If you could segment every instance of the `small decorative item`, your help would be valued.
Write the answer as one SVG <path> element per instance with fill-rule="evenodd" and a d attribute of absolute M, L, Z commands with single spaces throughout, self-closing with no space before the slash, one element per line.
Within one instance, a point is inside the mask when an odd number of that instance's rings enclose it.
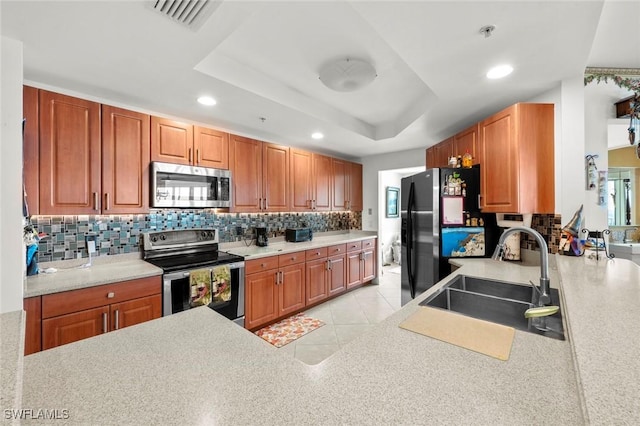
<path fill-rule="evenodd" d="M 583 205 L 578 209 L 574 214 L 569 223 L 562 228 L 561 235 L 561 239 L 559 245 L 559 253 L 571 256 L 577 256 L 581 255 L 578 236 L 583 219 Z"/>
<path fill-rule="evenodd" d="M 584 158 L 586 158 L 586 190 L 595 190 L 597 181 L 597 167 L 595 162 L 595 158 L 598 158 L 598 155 L 588 155 Z"/>
<path fill-rule="evenodd" d="M 607 200 L 608 175 L 608 171 L 598 171 L 598 200 L 597 205 L 605 205 Z"/>
<path fill-rule="evenodd" d="M 601 257 L 600 253 L 604 250 L 604 258 L 612 259 L 616 256 L 613 254 L 608 252 L 608 248 L 604 236 L 610 234 L 611 232 L 608 228 L 603 231 L 590 231 L 585 228 L 581 232 L 589 235 L 585 242 L 583 251 L 580 254 L 580 256 L 584 255 L 587 251 L 588 248 L 590 252 L 589 258 L 594 258 L 597 262 Z"/>
<path fill-rule="evenodd" d="M 394 218 L 399 217 L 399 195 L 400 189 L 396 187 L 387 187 L 386 192 L 386 218 Z"/>
<path fill-rule="evenodd" d="M 471 155 L 467 150 L 463 156 L 462 159 L 462 167 L 465 168 L 471 168 L 473 164 L 473 159 Z"/>

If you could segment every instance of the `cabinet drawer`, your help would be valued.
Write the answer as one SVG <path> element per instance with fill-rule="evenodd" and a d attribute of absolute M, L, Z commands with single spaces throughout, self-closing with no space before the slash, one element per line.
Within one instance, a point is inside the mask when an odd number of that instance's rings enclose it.
<path fill-rule="evenodd" d="M 323 248 L 311 249 L 306 251 L 306 260 L 308 261 L 327 257 L 327 247 L 321 247 Z"/>
<path fill-rule="evenodd" d="M 42 319 L 71 313 L 147 296 L 155 294 L 161 294 L 161 276 L 154 276 L 139 279 L 103 285 L 82 289 L 47 295 L 42 297 Z"/>
<path fill-rule="evenodd" d="M 346 252 L 346 244 L 340 244 L 336 245 L 330 246 L 328 248 L 328 256 L 330 256 L 347 253 Z"/>
<path fill-rule="evenodd" d="M 362 241 L 362 249 L 365 250 L 370 250 L 374 248 L 375 246 L 375 239 L 368 239 Z"/>
<path fill-rule="evenodd" d="M 350 242 L 346 244 L 348 252 L 357 251 L 362 249 L 362 241 L 356 241 L 354 242 Z"/>
<path fill-rule="evenodd" d="M 275 269 L 278 268 L 278 256 L 271 256 L 258 259 L 250 260 L 246 261 L 245 264 L 246 274 L 261 272 L 271 269 Z"/>
<path fill-rule="evenodd" d="M 282 267 L 291 265 L 301 263 L 305 261 L 305 252 L 304 251 L 292 253 L 287 254 L 279 255 L 279 266 Z"/>

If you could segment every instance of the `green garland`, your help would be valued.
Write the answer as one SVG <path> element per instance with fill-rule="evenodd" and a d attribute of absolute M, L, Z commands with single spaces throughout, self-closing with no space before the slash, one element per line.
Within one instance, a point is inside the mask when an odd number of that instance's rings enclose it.
<path fill-rule="evenodd" d="M 611 79 L 618 87 L 626 89 L 632 91 L 636 93 L 636 95 L 640 94 L 640 78 L 625 78 L 619 75 L 613 74 L 585 74 L 584 81 L 585 86 L 595 80 L 597 84 L 603 81 L 606 83 Z"/>
<path fill-rule="evenodd" d="M 618 68 L 585 68 L 584 86 L 594 81 L 599 84 L 602 80 L 606 83 L 610 80 L 619 87 L 634 92 L 634 97 L 630 104 L 631 108 L 631 120 L 640 119 L 640 78 L 633 78 L 640 75 L 640 69 Z M 635 129 L 631 124 L 629 129 L 631 141 L 633 141 Z"/>

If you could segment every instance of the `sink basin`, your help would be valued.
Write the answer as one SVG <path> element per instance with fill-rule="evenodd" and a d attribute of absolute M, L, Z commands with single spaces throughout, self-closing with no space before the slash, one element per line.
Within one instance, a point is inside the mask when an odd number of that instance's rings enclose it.
<path fill-rule="evenodd" d="M 450 281 L 438 292 L 421 302 L 420 305 L 449 310 L 468 316 L 513 327 L 517 329 L 561 340 L 565 340 L 560 311 L 553 315 L 544 317 L 542 325 L 539 319 L 528 319 L 523 316 L 527 309 L 534 307 L 537 302 L 538 294 L 531 286 L 463 275 L 458 275 Z M 552 304 L 560 305 L 558 289 L 551 289 L 551 296 Z"/>

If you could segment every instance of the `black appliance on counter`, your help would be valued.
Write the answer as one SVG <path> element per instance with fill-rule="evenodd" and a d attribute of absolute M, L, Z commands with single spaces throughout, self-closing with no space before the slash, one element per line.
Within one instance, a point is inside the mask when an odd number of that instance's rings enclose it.
<path fill-rule="evenodd" d="M 188 230 L 177 230 L 155 231 L 143 233 L 143 259 L 148 262 L 163 269 L 163 316 L 169 315 L 189 309 L 194 306 L 195 286 L 191 279 L 191 274 L 197 274 L 209 283 L 209 290 L 214 296 L 207 306 L 244 327 L 245 266 L 243 257 L 223 252 L 218 250 L 218 231 L 214 229 L 190 229 Z"/>
<path fill-rule="evenodd" d="M 424 172 L 401 179 L 401 304 L 404 305 L 451 273 L 450 257 L 490 257 L 501 233 L 494 214 L 483 214 L 479 207 L 480 173 L 479 165 L 471 168 L 451 168 L 429 169 Z"/>
<path fill-rule="evenodd" d="M 285 240 L 288 242 L 300 242 L 311 241 L 313 238 L 313 233 L 311 228 L 287 228 L 285 231 Z"/>
<path fill-rule="evenodd" d="M 265 227 L 257 227 L 256 230 L 256 246 L 260 247 L 264 247 L 268 246 L 268 241 L 267 228 Z"/>

